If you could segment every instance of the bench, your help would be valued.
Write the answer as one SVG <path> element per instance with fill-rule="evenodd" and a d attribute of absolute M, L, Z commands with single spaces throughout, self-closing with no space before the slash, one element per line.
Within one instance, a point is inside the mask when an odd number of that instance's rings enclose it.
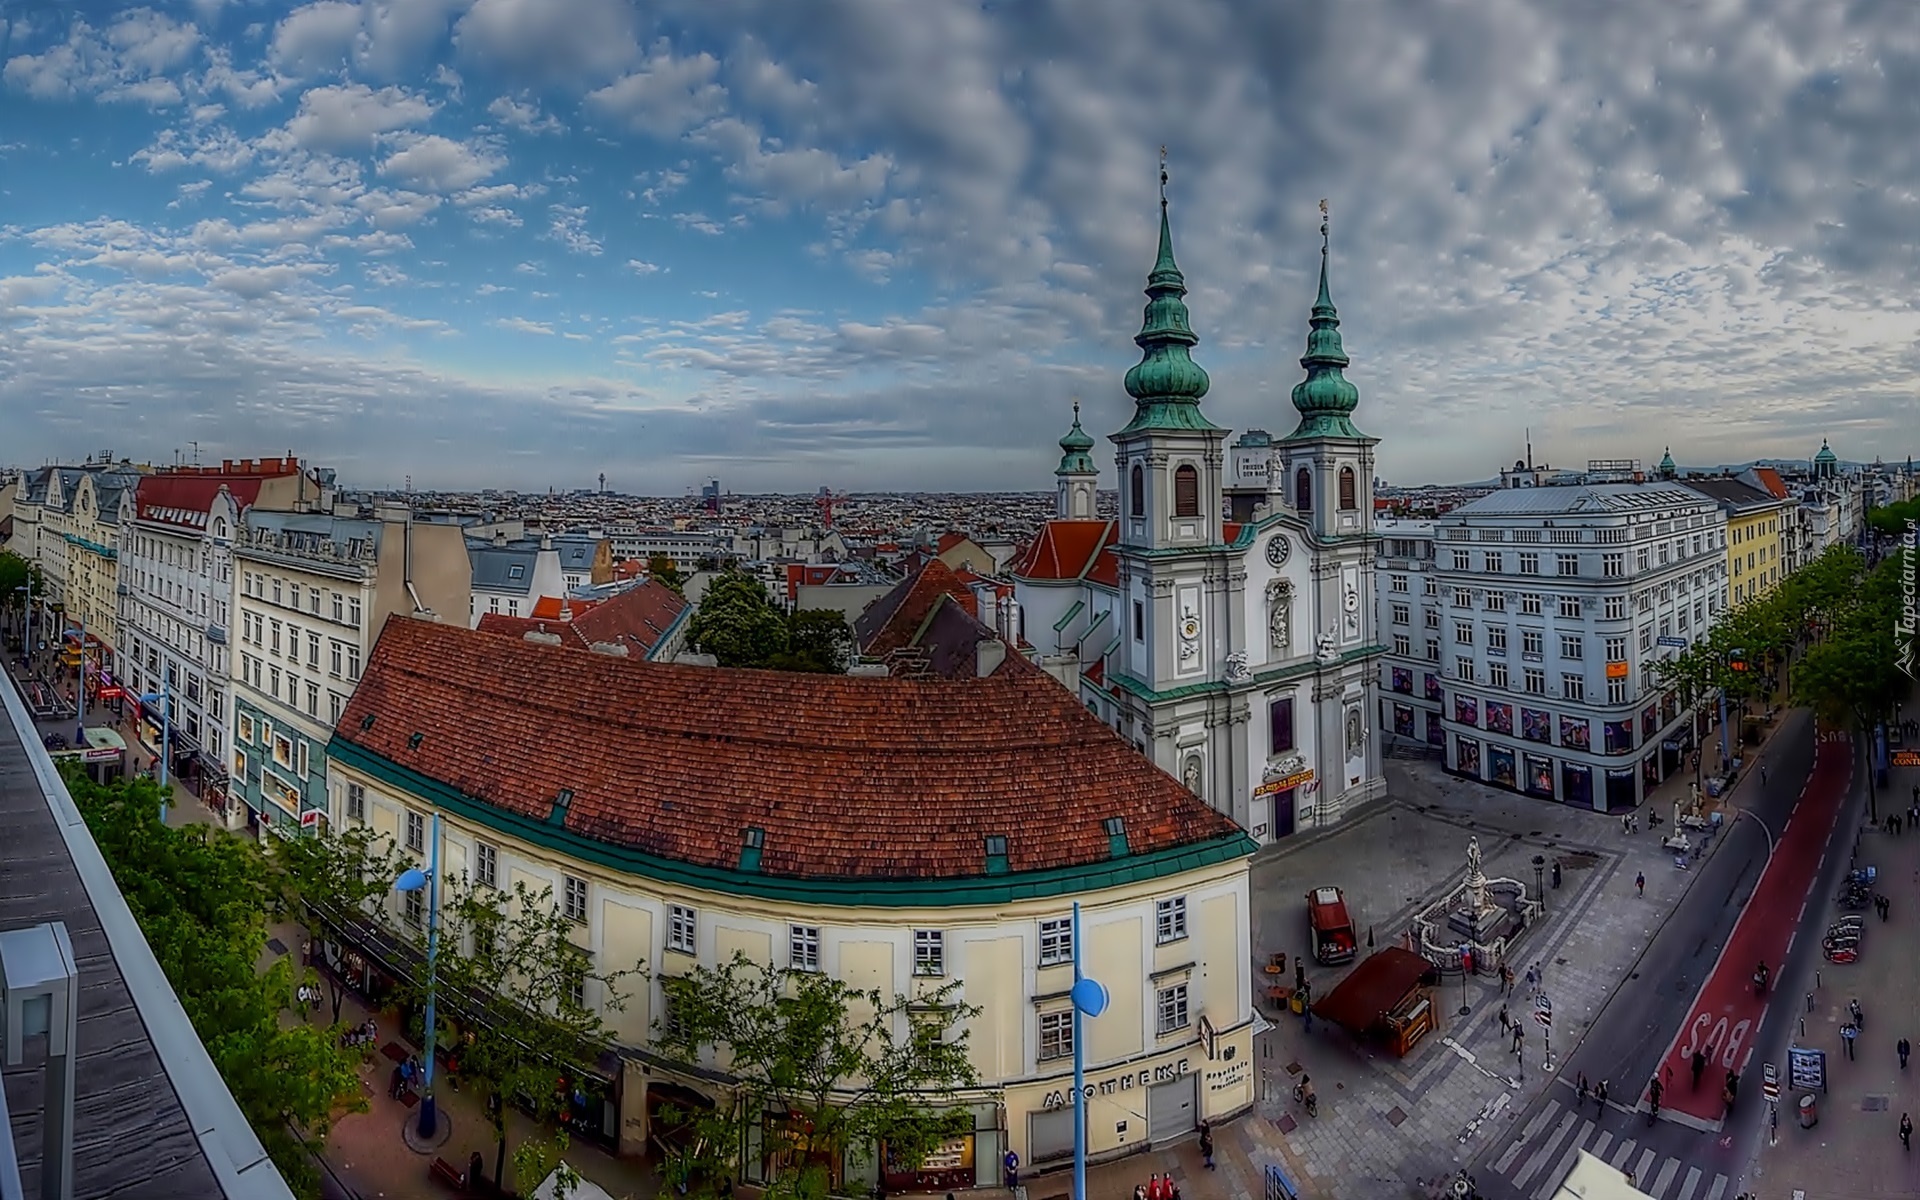
<path fill-rule="evenodd" d="M 466 1188 L 464 1173 L 458 1168 L 443 1158 L 436 1157 L 430 1165 L 430 1177 L 458 1192 L 464 1192 Z"/>

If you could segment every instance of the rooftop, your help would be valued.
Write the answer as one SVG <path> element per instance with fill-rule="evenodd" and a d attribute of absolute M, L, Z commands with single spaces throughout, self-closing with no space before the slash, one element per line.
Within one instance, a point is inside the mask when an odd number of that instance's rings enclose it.
<path fill-rule="evenodd" d="M 330 756 L 468 816 L 614 869 L 726 891 L 819 898 L 840 903 L 913 903 L 937 892 L 950 904 L 974 880 L 980 900 L 1053 894 L 1195 867 L 1252 853 L 1246 835 L 1133 750 L 1050 677 L 1015 654 L 988 676 L 945 681 L 736 670 L 634 661 L 398 617 L 389 620 L 329 745 Z"/>
<path fill-rule="evenodd" d="M 1452 510 L 1443 523 L 1458 523 L 1462 517 L 1582 515 L 1615 516 L 1679 506 L 1698 506 L 1702 496 L 1679 483 L 1677 482 L 1583 484 L 1498 490 Z"/>
<path fill-rule="evenodd" d="M 80 983 L 75 1104 L 74 1195 L 77 1199 L 183 1196 L 290 1200 L 291 1193 L 268 1158 L 200 1043 L 12 688 L 0 683 L 7 709 L 0 716 L 0 828 L 6 828 L 5 870 L 0 872 L 0 930 L 26 929 L 47 922 L 64 922 L 71 941 Z M 43 1094 L 40 1062 L 3 1072 L 25 1195 L 39 1194 Z"/>
<path fill-rule="evenodd" d="M 597 645 L 621 645 L 640 657 L 652 652 L 690 607 L 684 598 L 658 582 L 646 581 L 600 600 L 576 601 L 542 597 L 535 605 L 535 616 L 529 618 L 490 613 L 482 615 L 478 628 L 485 632 L 523 638 L 533 631 L 561 636 L 563 644 L 585 649 Z"/>

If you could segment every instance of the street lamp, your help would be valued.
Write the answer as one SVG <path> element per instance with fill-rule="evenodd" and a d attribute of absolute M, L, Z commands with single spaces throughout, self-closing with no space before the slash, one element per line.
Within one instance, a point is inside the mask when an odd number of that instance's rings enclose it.
<path fill-rule="evenodd" d="M 426 1048 L 418 1133 L 422 1140 L 432 1139 L 437 1129 L 437 1114 L 432 1089 L 436 1043 L 436 1012 L 438 908 L 438 873 L 440 842 L 440 817 L 436 811 L 432 817 L 429 869 L 409 868 L 399 876 L 394 885 L 395 890 L 405 893 L 417 892 L 425 888 L 428 893 L 428 945 L 427 954 L 428 986 L 424 1030 Z"/>
<path fill-rule="evenodd" d="M 164 826 L 168 807 L 168 763 L 170 756 L 171 739 L 170 712 L 170 684 L 164 673 L 161 680 L 162 686 L 159 692 L 141 695 L 136 697 L 143 708 L 149 705 L 155 705 L 159 708 L 162 723 L 160 752 L 158 756 L 159 769 L 158 780 L 161 794 L 160 807 L 160 820 Z"/>
<path fill-rule="evenodd" d="M 1072 958 L 1074 981 L 1070 994 L 1073 1010 L 1074 1096 L 1074 1194 L 1072 1200 L 1087 1200 L 1086 1169 L 1086 1102 L 1084 1078 L 1083 1018 L 1095 1018 L 1103 1013 L 1108 1003 L 1108 994 L 1103 984 L 1082 974 L 1081 932 L 1079 903 L 1075 902 L 1072 909 Z"/>
<path fill-rule="evenodd" d="M 76 748 L 86 749 L 87 744 L 85 730 L 85 721 L 87 705 L 86 688 L 87 663 L 86 652 L 86 622 L 84 609 L 80 617 L 79 634 L 79 652 L 78 682 L 76 690 L 77 720 Z"/>

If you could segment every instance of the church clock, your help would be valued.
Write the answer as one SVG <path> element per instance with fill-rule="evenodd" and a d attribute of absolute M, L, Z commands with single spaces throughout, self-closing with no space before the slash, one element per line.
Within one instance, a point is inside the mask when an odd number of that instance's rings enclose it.
<path fill-rule="evenodd" d="M 1269 564 L 1276 569 L 1282 567 L 1289 561 L 1291 549 L 1288 539 L 1283 535 L 1277 535 L 1269 541 L 1266 547 L 1265 556 Z"/>

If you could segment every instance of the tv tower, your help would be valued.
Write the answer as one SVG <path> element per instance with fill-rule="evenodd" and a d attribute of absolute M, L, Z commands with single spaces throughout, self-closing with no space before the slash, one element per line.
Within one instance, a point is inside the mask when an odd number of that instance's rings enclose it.
<path fill-rule="evenodd" d="M 606 489 L 606 476 L 604 471 L 599 473 L 598 477 L 599 491 L 604 496 Z"/>

